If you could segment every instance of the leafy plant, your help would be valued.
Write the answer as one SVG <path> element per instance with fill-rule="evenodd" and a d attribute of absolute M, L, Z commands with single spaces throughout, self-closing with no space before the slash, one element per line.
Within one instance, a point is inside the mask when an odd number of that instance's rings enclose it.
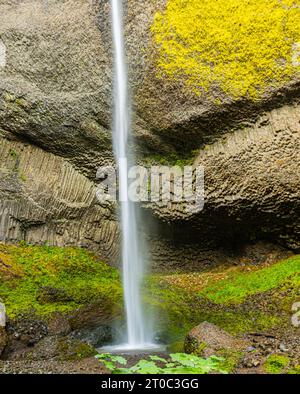
<path fill-rule="evenodd" d="M 117 356 L 106 353 L 97 355 L 96 358 L 101 362 L 114 374 L 206 374 L 211 371 L 215 371 L 226 374 L 227 372 L 221 369 L 219 365 L 223 362 L 223 358 L 212 356 L 206 359 L 193 355 L 182 353 L 178 353 L 170 354 L 168 359 L 163 358 L 156 355 L 150 355 L 148 360 L 143 359 L 139 360 L 138 363 L 131 367 L 127 368 L 121 367 L 126 365 L 127 363 L 126 359 L 120 356 Z"/>

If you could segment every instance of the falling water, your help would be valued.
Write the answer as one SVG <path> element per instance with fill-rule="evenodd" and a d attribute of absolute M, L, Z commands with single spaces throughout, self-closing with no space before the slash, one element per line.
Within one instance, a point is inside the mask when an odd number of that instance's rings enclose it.
<path fill-rule="evenodd" d="M 136 209 L 133 202 L 127 198 L 128 192 L 128 188 L 127 175 L 129 166 L 134 165 L 134 159 L 128 144 L 131 132 L 130 103 L 128 91 L 128 87 L 126 63 L 124 50 L 123 29 L 123 15 L 122 0 L 111 0 L 112 6 L 112 18 L 115 64 L 114 109 L 114 134 L 113 134 L 115 158 L 119 169 L 119 191 L 122 238 L 123 285 L 126 314 L 126 321 L 127 327 L 125 344 L 120 346 L 120 348 L 134 349 L 143 349 L 151 347 L 152 335 L 145 321 L 144 311 L 141 299 L 141 284 L 145 263 L 145 256 L 141 247 L 141 243 L 138 234 Z"/>

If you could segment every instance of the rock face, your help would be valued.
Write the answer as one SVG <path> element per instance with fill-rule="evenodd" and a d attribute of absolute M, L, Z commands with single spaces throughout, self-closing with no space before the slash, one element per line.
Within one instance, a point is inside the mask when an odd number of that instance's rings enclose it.
<path fill-rule="evenodd" d="M 279 109 L 275 109 L 260 117 L 254 125 L 230 133 L 220 141 L 207 146 L 201 151 L 194 164 L 203 166 L 205 174 L 205 202 L 203 211 L 188 215 L 180 204 L 152 204 L 151 207 L 157 216 L 168 222 L 181 223 L 181 231 L 178 236 L 189 231 L 193 236 L 205 238 L 207 233 L 221 243 L 225 241 L 230 242 L 234 240 L 258 239 L 263 238 L 279 242 L 288 247 L 295 250 L 299 249 L 300 231 L 299 223 L 300 207 L 300 179 L 298 174 L 300 145 L 299 141 L 300 133 L 300 109 L 299 104 L 283 106 Z"/>
<path fill-rule="evenodd" d="M 204 355 L 207 357 L 217 353 L 218 351 L 223 350 L 239 351 L 245 349 L 247 345 L 246 341 L 241 340 L 234 337 L 229 334 L 225 331 L 221 329 L 213 324 L 207 322 L 203 322 L 198 326 L 192 329 L 188 334 L 185 340 L 184 349 L 186 353 L 192 353 L 200 355 Z"/>
<path fill-rule="evenodd" d="M 6 63 L 0 69 L 0 127 L 1 149 L 0 177 L 1 211 L 0 240 L 7 242 L 24 241 L 34 243 L 48 242 L 55 245 L 79 245 L 97 250 L 107 259 L 114 261 L 117 251 L 112 247 L 118 243 L 117 227 L 112 212 L 96 203 L 95 184 L 87 176 L 94 180 L 97 167 L 112 160 L 110 124 L 110 82 L 111 68 L 109 59 L 98 24 L 99 9 L 88 1 L 39 2 L 35 1 L 5 1 L 0 4 L 1 18 L 0 36 L 6 51 Z"/>
<path fill-rule="evenodd" d="M 96 185 L 74 168 L 72 164 L 60 157 L 44 151 L 33 145 L 2 139 L 0 149 L 2 159 L 0 163 L 0 193 L 1 197 L 0 240 L 7 242 L 15 242 L 22 239 L 32 244 L 47 242 L 58 246 L 71 245 L 79 245 L 102 251 L 103 257 L 112 260 L 116 259 L 117 249 L 113 242 L 118 240 L 118 230 L 113 214 L 110 209 L 101 207 L 97 201 L 96 194 Z"/>
<path fill-rule="evenodd" d="M 28 140 L 48 151 L 69 158 L 81 168 L 93 168 L 111 158 L 111 136 L 109 131 L 110 117 L 110 82 L 111 70 L 109 56 L 103 43 L 105 38 L 99 30 L 97 17 L 99 10 L 93 2 L 83 0 L 79 1 L 46 2 L 18 1 L 1 1 L 1 28 L 0 33 L 2 41 L 6 47 L 6 66 L 1 68 L 1 98 L 0 121 L 2 134 L 13 134 L 19 138 Z"/>
<path fill-rule="evenodd" d="M 91 248 L 113 263 L 118 259 L 118 228 L 113 207 L 102 205 L 97 201 L 95 176 L 98 166 L 113 163 L 111 136 L 112 51 L 111 46 L 109 0 L 70 0 L 41 2 L 34 0 L 5 0 L 0 6 L 0 240 L 6 242 L 24 241 L 32 243 L 46 242 L 56 245 L 76 245 Z M 137 153 L 141 160 L 154 155 L 183 157 L 194 156 L 194 164 L 204 165 L 206 203 L 202 212 L 188 216 L 179 205 L 150 205 L 150 215 L 173 243 L 181 242 L 184 257 L 184 238 L 205 245 L 211 240 L 216 248 L 221 243 L 244 243 L 254 240 L 266 239 L 294 250 L 300 249 L 299 224 L 299 133 L 299 79 L 296 71 L 279 86 L 270 86 L 258 100 L 254 101 L 246 96 L 232 98 L 216 89 L 211 95 L 199 95 L 185 84 L 185 79 L 170 78 L 160 70 L 160 51 L 153 26 L 157 12 L 164 16 L 165 7 L 174 0 L 159 0 L 152 2 L 129 0 L 126 6 L 125 30 L 134 110 L 133 124 L 136 140 Z M 197 154 L 190 153 L 196 148 Z"/>

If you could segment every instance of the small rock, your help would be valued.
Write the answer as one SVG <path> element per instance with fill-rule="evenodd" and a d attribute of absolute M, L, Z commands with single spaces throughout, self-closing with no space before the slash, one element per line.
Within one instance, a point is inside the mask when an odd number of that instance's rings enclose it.
<path fill-rule="evenodd" d="M 280 344 L 279 349 L 283 352 L 288 352 L 289 350 L 284 344 Z"/>
<path fill-rule="evenodd" d="M 244 358 L 242 364 L 243 362 L 243 366 L 247 368 L 251 368 L 256 367 L 260 365 L 260 361 L 252 357 L 247 356 L 247 357 Z"/>

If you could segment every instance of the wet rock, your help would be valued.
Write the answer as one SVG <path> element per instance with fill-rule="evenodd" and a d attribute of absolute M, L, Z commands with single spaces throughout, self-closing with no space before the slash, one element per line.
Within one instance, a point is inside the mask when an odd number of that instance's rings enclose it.
<path fill-rule="evenodd" d="M 101 325 L 99 326 L 94 328 L 88 329 L 77 330 L 71 333 L 70 337 L 74 339 L 77 339 L 90 345 L 94 347 L 100 347 L 102 346 L 113 342 L 113 338 L 117 336 L 115 334 L 116 329 L 115 331 L 111 326 Z"/>
<path fill-rule="evenodd" d="M 185 338 L 184 349 L 186 353 L 191 353 L 200 355 L 204 355 L 206 357 L 210 356 L 216 353 L 221 350 L 227 350 L 238 351 L 245 350 L 249 344 L 245 341 L 234 337 L 228 333 L 217 326 L 208 322 L 204 322 L 192 329 Z"/>
<path fill-rule="evenodd" d="M 98 2 L 71 0 L 63 2 L 51 1 L 45 6 L 40 2 L 22 0 L 0 2 L 0 25 L 1 45 L 5 47 L 8 61 L 0 71 L 0 213 L 2 220 L 0 239 L 6 242 L 25 240 L 33 244 L 46 242 L 57 245 L 79 245 L 95 250 L 110 261 L 117 262 L 119 232 L 113 208 L 103 207 L 95 197 L 96 186 L 95 177 L 97 167 L 113 163 L 111 136 L 111 108 L 112 74 L 109 1 Z M 205 167 L 205 188 L 206 202 L 203 211 L 191 215 L 179 204 L 149 205 L 149 217 L 158 221 L 176 249 L 185 236 L 196 245 L 207 246 L 211 240 L 224 245 L 266 238 L 295 250 L 300 248 L 299 209 L 299 102 L 299 81 L 292 81 L 278 91 L 271 89 L 261 101 L 250 102 L 246 99 L 237 102 L 216 96 L 196 95 L 185 86 L 184 80 L 180 81 L 159 78 L 155 61 L 157 55 L 151 28 L 155 14 L 165 4 L 130 0 L 126 8 L 125 25 L 129 72 L 135 106 L 133 126 L 140 156 L 154 152 L 163 157 L 171 153 L 180 160 L 195 149 L 200 153 L 194 162 Z M 162 264 L 168 265 L 178 261 L 194 262 L 193 255 L 188 258 L 187 247 L 181 247 L 181 258 L 170 258 L 162 247 L 160 253 Z"/>
<path fill-rule="evenodd" d="M 88 1 L 47 2 L 47 7 L 41 2 L 37 3 L 22 1 L 0 3 L 0 27 L 1 45 L 5 45 L 10 62 L 0 69 L 0 211 L 3 224 L 0 229 L 0 240 L 10 242 L 24 240 L 32 244 L 47 242 L 56 245 L 78 245 L 98 251 L 107 259 L 114 260 L 118 251 L 112 239 L 117 239 L 118 226 L 114 219 L 113 210 L 104 208 L 97 202 L 95 178 L 97 167 L 113 163 L 110 126 L 111 92 L 112 69 L 110 65 L 111 55 L 106 43 L 112 41 L 107 37 L 110 27 L 101 31 L 99 24 L 100 15 L 109 22 L 109 8 L 102 2 L 92 4 Z M 16 78 L 8 76 L 16 68 Z M 77 26 L 76 33 L 72 26 Z"/>

